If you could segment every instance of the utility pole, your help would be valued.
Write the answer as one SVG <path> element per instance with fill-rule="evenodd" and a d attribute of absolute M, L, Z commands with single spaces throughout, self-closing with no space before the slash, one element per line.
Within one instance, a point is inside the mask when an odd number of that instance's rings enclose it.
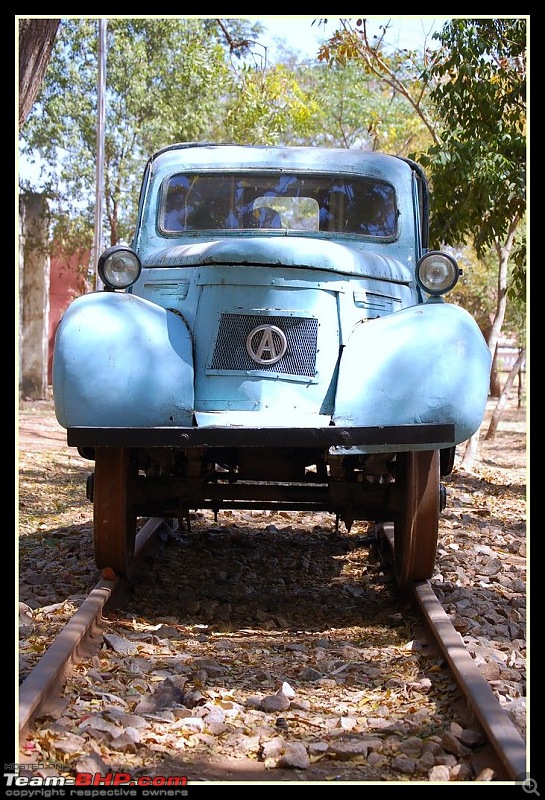
<path fill-rule="evenodd" d="M 92 257 L 92 262 L 95 273 L 95 286 L 97 290 L 103 287 L 97 272 L 97 262 L 103 248 L 103 232 L 104 186 L 104 175 L 105 101 L 106 71 L 107 41 L 106 43 L 107 19 L 99 19 L 99 28 L 98 79 L 97 104 L 96 189 L 95 212 L 94 243 Z"/>

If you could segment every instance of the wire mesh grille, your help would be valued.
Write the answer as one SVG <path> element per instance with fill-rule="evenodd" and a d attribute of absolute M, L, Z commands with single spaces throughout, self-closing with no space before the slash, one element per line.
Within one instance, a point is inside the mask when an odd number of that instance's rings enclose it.
<path fill-rule="evenodd" d="M 310 377 L 315 377 L 318 322 L 316 318 L 270 316 L 266 315 L 252 315 L 222 314 L 210 368 L 217 370 L 235 370 L 268 372 Z M 286 353 L 275 363 L 257 363 L 249 355 L 246 346 L 247 337 L 256 328 L 265 325 L 275 326 L 284 333 L 287 343 Z M 280 337 L 272 331 L 272 336 L 277 338 L 280 347 Z"/>

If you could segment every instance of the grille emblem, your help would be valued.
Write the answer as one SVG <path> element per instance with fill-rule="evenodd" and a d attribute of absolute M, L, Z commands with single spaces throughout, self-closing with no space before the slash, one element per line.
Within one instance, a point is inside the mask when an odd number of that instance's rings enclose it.
<path fill-rule="evenodd" d="M 283 331 L 275 325 L 262 325 L 253 329 L 248 335 L 246 339 L 246 349 L 251 359 L 257 363 L 262 364 L 273 364 L 279 361 L 285 355 L 287 348 L 287 340 Z"/>

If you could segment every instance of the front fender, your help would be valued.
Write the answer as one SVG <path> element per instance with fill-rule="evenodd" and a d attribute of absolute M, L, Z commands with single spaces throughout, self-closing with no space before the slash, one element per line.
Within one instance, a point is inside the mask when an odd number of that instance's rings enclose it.
<path fill-rule="evenodd" d="M 80 426 L 99 427 L 122 427 L 188 426 L 192 424 L 194 401 L 193 361 L 191 335 L 185 321 L 178 315 L 148 301 L 129 294 L 98 292 L 80 296 L 70 305 L 60 322 L 56 334 L 53 361 L 53 392 L 57 421 L 65 428 Z"/>
<path fill-rule="evenodd" d="M 455 425 L 456 444 L 469 439 L 480 426 L 485 411 L 489 388 L 491 357 L 482 333 L 469 313 L 460 307 L 440 301 L 429 301 L 424 304 L 408 308 L 384 317 L 360 323 L 353 331 L 342 354 L 336 396 L 334 423 L 340 425 L 398 425 L 420 423 L 450 423 Z"/>

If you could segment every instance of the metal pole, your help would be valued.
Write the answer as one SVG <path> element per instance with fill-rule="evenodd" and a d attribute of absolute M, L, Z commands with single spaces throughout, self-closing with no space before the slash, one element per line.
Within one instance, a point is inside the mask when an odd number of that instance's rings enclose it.
<path fill-rule="evenodd" d="M 97 99 L 97 110 L 96 185 L 95 218 L 93 255 L 93 262 L 95 273 L 95 286 L 97 290 L 104 287 L 96 271 L 98 258 L 103 248 L 103 228 L 102 224 L 104 203 L 104 131 L 105 109 L 106 63 L 107 46 L 106 37 L 107 19 L 100 19 L 99 24 L 98 82 Z"/>

